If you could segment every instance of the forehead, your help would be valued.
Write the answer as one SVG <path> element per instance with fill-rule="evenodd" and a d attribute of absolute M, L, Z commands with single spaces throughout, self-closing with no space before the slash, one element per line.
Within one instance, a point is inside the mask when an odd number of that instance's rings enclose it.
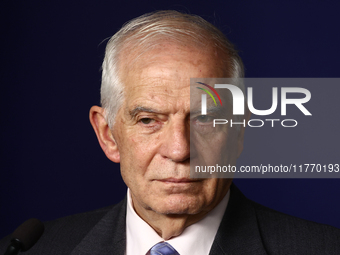
<path fill-rule="evenodd" d="M 122 54 L 120 60 L 120 76 L 124 86 L 124 90 L 125 98 L 134 98 L 145 97 L 156 100 L 164 100 L 164 97 L 179 97 L 177 98 L 189 97 L 190 82 L 190 78 L 211 77 L 226 77 L 226 69 L 229 69 L 221 58 L 221 53 L 211 48 L 204 49 L 200 49 L 191 46 L 174 44 L 161 43 L 152 49 L 145 52 L 140 52 L 138 48 L 132 51 L 127 49 Z"/>
<path fill-rule="evenodd" d="M 222 53 L 208 46 L 207 49 L 199 49 L 195 47 L 175 44 L 160 43 L 160 44 L 145 52 L 141 52 L 138 48 L 134 49 L 129 48 L 124 50 L 120 57 L 120 76 L 126 88 L 126 91 L 138 85 L 135 80 L 133 84 L 129 82 L 134 79 L 162 79 L 165 83 L 167 80 L 181 82 L 186 81 L 188 86 L 190 78 L 217 77 L 228 77 L 226 70 L 230 69 L 222 59 Z M 143 83 L 145 80 L 138 80 L 137 82 Z"/>

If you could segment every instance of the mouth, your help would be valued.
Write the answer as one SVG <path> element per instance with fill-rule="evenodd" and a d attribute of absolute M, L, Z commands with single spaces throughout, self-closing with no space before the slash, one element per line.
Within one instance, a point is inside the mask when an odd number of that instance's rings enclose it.
<path fill-rule="evenodd" d="M 171 184 L 183 184 L 197 182 L 202 181 L 202 179 L 197 179 L 181 178 L 164 178 L 166 179 L 162 179 L 158 180 L 158 181 Z"/>

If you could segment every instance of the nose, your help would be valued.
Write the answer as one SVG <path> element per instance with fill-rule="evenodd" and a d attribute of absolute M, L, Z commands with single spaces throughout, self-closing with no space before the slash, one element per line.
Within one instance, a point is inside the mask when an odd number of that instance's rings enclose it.
<path fill-rule="evenodd" d="M 190 126 L 184 120 L 178 121 L 173 120 L 169 125 L 164 135 L 164 139 L 161 148 L 161 152 L 162 156 L 171 160 L 175 162 L 184 162 L 190 158 Z"/>

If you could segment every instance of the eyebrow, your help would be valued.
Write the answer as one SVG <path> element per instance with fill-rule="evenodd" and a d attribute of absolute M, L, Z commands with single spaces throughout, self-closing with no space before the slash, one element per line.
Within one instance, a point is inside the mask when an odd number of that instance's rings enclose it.
<path fill-rule="evenodd" d="M 128 112 L 132 118 L 134 118 L 141 112 L 155 113 L 159 113 L 160 112 L 156 110 L 151 108 L 139 106 L 138 106 Z M 219 106 L 212 106 L 214 107 L 210 107 L 207 109 L 207 113 L 218 113 L 224 110 L 225 109 Z M 190 115 L 195 115 L 201 113 L 201 110 L 196 110 L 198 111 L 194 111 L 190 112 Z"/>
<path fill-rule="evenodd" d="M 208 107 L 207 109 L 207 113 L 218 113 L 224 110 L 225 110 L 225 109 L 219 106 L 216 107 L 216 106 L 212 107 Z M 194 115 L 202 113 L 201 112 L 201 108 L 200 110 L 192 111 L 191 110 L 190 115 Z"/>
<path fill-rule="evenodd" d="M 139 113 L 142 112 L 157 113 L 159 112 L 151 108 L 139 106 L 135 108 L 134 109 L 129 111 L 130 116 L 133 118 Z"/>

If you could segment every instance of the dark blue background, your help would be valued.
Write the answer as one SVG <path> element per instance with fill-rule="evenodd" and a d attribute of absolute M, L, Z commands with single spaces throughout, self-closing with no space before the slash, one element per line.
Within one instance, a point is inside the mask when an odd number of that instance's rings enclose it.
<path fill-rule="evenodd" d="M 1 0 L 0 7 L 1 45 L 0 52 L 1 120 L 0 141 L 1 146 L 0 177 L 0 238 L 11 232 L 22 222 L 31 217 L 36 217 L 44 221 L 113 204 L 124 198 L 126 188 L 119 174 L 119 166 L 109 161 L 101 150 L 88 119 L 88 111 L 91 106 L 99 103 L 100 67 L 104 54 L 105 43 L 100 42 L 112 35 L 128 20 L 147 12 L 163 9 L 176 9 L 200 15 L 221 28 L 232 42 L 236 44 L 245 63 L 247 77 L 338 77 L 340 64 L 339 5 L 336 1 L 267 0 L 259 1 L 208 1 L 200 3 L 196 1 L 171 1 L 86 1 L 33 1 Z M 340 204 L 338 199 L 340 192 L 340 180 L 325 179 L 321 180 L 293 179 L 235 180 L 240 188 L 249 198 L 280 211 L 303 218 L 340 227 Z M 254 137 L 246 136 L 244 156 L 239 160 L 248 164 L 261 152 L 261 146 Z M 337 107 L 329 118 L 337 122 Z M 337 147 L 327 147 L 321 149 L 338 152 Z M 281 155 L 290 148 L 280 148 Z M 267 139 L 264 132 L 261 137 Z M 335 133 L 333 139 L 339 139 Z M 276 146 L 281 146 L 278 139 Z"/>

